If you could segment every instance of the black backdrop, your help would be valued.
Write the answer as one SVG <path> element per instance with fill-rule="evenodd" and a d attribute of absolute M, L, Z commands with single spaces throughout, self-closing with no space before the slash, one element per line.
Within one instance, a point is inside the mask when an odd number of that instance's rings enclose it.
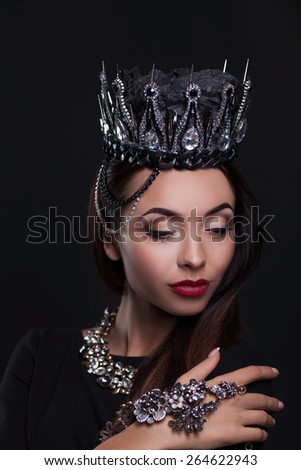
<path fill-rule="evenodd" d="M 277 416 L 277 427 L 271 431 L 267 449 L 301 449 L 298 433 L 300 415 L 297 394 L 300 381 L 298 367 L 299 357 L 299 314 L 300 218 L 299 214 L 300 160 L 300 6 L 298 1 L 288 0 L 203 2 L 146 2 L 82 0 L 0 0 L 1 50 L 0 96 L 1 196 L 1 307 L 2 323 L 0 333 L 1 376 L 15 343 L 30 329 L 48 327 L 93 326 L 107 301 L 105 292 L 98 277 L 89 245 L 85 243 L 64 243 L 63 222 L 57 225 L 56 242 L 28 243 L 28 220 L 34 216 L 48 217 L 49 207 L 56 208 L 57 217 L 80 217 L 83 235 L 89 191 L 100 160 L 101 140 L 98 123 L 99 115 L 96 97 L 101 60 L 105 60 L 108 70 L 116 71 L 116 62 L 122 68 L 139 64 L 145 73 L 154 64 L 164 70 L 194 64 L 195 68 L 221 68 L 224 60 L 228 57 L 228 72 L 242 76 L 246 58 L 250 56 L 250 73 L 253 83 L 253 96 L 250 108 L 248 134 L 241 146 L 241 164 L 258 198 L 261 214 L 275 215 L 269 226 L 276 243 L 266 243 L 260 265 L 242 294 L 241 302 L 249 338 L 266 356 L 267 362 L 278 367 L 282 374 L 275 380 L 275 392 L 286 403 L 286 409 Z"/>

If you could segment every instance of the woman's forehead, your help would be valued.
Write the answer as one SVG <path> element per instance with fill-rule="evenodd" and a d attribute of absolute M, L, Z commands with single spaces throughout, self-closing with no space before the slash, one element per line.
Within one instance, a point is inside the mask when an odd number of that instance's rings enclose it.
<path fill-rule="evenodd" d="M 197 207 L 202 211 L 206 211 L 227 201 L 233 208 L 235 204 L 235 195 L 233 189 L 224 173 L 220 169 L 210 168 L 211 169 L 183 170 L 176 170 L 174 169 L 161 171 L 149 188 L 145 192 L 141 198 L 139 205 L 142 210 L 148 210 L 151 206 L 160 207 L 166 207 L 179 213 Z M 129 192 L 134 191 L 144 182 L 148 175 L 147 169 L 137 173 L 130 183 Z"/>

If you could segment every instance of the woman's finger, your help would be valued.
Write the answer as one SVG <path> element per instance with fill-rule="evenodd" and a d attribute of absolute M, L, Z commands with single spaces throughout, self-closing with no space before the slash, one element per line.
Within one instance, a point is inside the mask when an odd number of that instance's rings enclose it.
<path fill-rule="evenodd" d="M 250 411 L 246 411 L 243 415 L 243 425 L 246 426 L 255 426 L 260 427 L 269 428 L 275 425 L 275 420 L 270 414 L 263 410 L 248 410 Z"/>
<path fill-rule="evenodd" d="M 268 436 L 268 435 L 267 431 L 259 427 L 246 427 L 248 426 L 241 428 L 240 435 L 240 442 L 263 442 L 267 440 Z"/>
<path fill-rule="evenodd" d="M 187 384 L 192 379 L 200 380 L 204 379 L 214 370 L 218 363 L 220 359 L 220 355 L 219 348 L 215 348 L 209 355 L 208 358 L 205 359 L 197 365 L 181 376 L 179 377 L 177 381 L 183 384 Z"/>
<path fill-rule="evenodd" d="M 267 380 L 275 378 L 279 375 L 279 371 L 273 367 L 267 366 L 251 365 L 234 371 L 229 373 L 218 376 L 211 380 L 206 383 L 209 385 L 213 385 L 223 380 L 233 382 L 235 382 L 239 385 L 246 385 L 253 382 L 260 380 Z"/>
<path fill-rule="evenodd" d="M 239 397 L 244 408 L 250 410 L 263 410 L 277 412 L 275 411 L 280 411 L 284 407 L 283 403 L 276 398 L 268 396 L 263 394 L 255 393 L 247 393 L 244 395 Z"/>

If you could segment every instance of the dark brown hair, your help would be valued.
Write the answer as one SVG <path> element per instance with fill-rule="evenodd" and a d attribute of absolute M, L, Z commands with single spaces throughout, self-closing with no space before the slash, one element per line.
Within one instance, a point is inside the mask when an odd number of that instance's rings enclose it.
<path fill-rule="evenodd" d="M 220 168 L 226 176 L 234 191 L 236 197 L 235 212 L 236 217 L 242 217 L 242 221 L 249 220 L 248 224 L 240 224 L 236 227 L 235 234 L 238 238 L 244 236 L 244 243 L 236 243 L 233 258 L 218 288 L 204 310 L 197 315 L 188 317 L 180 317 L 175 327 L 165 340 L 150 356 L 145 359 L 139 369 L 130 398 L 135 398 L 145 391 L 155 387 L 171 386 L 179 376 L 197 364 L 206 357 L 211 350 L 218 346 L 223 350 L 237 341 L 240 333 L 240 319 L 238 305 L 238 295 L 246 280 L 256 267 L 260 256 L 261 248 L 261 237 L 256 237 L 257 227 L 252 212 L 257 205 L 255 198 L 243 174 L 234 162 L 230 161 Z M 93 247 L 96 261 L 100 274 L 110 291 L 120 296 L 123 291 L 125 276 L 122 260 L 113 261 L 108 258 L 103 248 L 103 228 L 97 219 L 94 204 L 94 187 L 93 185 L 89 206 L 89 220 L 92 225 L 90 233 L 98 233 L 101 237 L 94 237 Z M 132 176 L 141 169 L 124 162 L 112 161 L 108 169 L 107 180 L 109 188 L 116 198 L 121 199 L 129 195 L 129 186 Z M 104 207 L 104 202 L 100 201 Z"/>

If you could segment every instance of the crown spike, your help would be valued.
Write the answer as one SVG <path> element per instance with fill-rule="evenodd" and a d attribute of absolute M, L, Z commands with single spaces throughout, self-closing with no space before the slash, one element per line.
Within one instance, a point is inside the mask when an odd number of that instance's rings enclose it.
<path fill-rule="evenodd" d="M 100 122 L 101 128 L 104 133 L 104 127 L 106 122 L 105 115 L 102 104 L 100 95 L 98 94 L 97 93 L 98 102 L 101 115 Z"/>
<path fill-rule="evenodd" d="M 100 95 L 98 93 L 97 96 L 99 107 L 103 118 L 103 111 L 101 101 Z"/>
<path fill-rule="evenodd" d="M 118 61 L 116 64 L 117 78 L 119 78 L 119 66 Z"/>
<path fill-rule="evenodd" d="M 155 82 L 154 81 L 155 67 L 155 63 L 153 63 L 152 71 L 151 76 L 151 83 Z"/>
<path fill-rule="evenodd" d="M 249 65 L 249 57 L 246 62 L 245 71 L 244 70 L 243 85 L 246 81 L 247 76 Z"/>
<path fill-rule="evenodd" d="M 194 70 L 194 64 L 192 64 L 191 67 L 190 84 L 192 83 L 192 79 Z"/>
<path fill-rule="evenodd" d="M 130 113 L 133 125 L 136 126 L 136 121 L 133 110 L 132 105 L 132 104 L 129 105 Z"/>
<path fill-rule="evenodd" d="M 223 69 L 223 73 L 226 73 L 226 71 L 228 59 L 226 58 L 224 61 Z"/>

